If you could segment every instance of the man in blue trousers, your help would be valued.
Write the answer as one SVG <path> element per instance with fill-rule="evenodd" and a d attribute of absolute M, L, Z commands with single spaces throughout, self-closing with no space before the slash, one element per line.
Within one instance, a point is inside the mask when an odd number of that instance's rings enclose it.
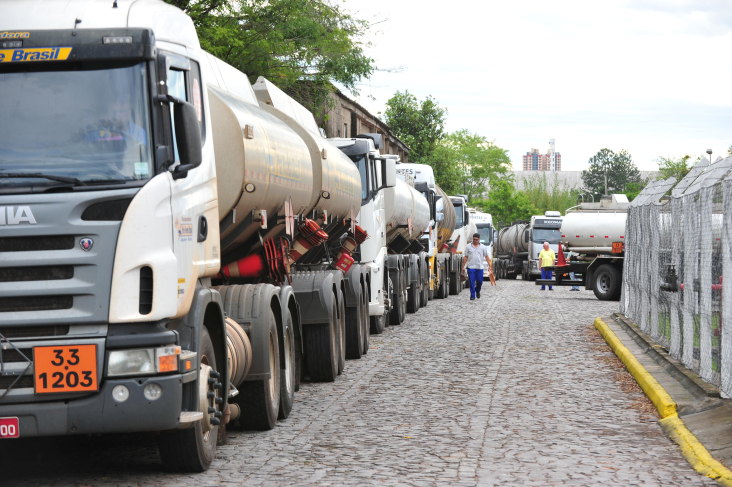
<path fill-rule="evenodd" d="M 480 299 L 480 292 L 483 281 L 483 259 L 487 262 L 490 269 L 491 261 L 488 249 L 486 246 L 480 243 L 480 233 L 473 234 L 472 242 L 466 246 L 465 253 L 463 259 L 463 270 L 467 270 L 470 288 L 470 300 Z"/>

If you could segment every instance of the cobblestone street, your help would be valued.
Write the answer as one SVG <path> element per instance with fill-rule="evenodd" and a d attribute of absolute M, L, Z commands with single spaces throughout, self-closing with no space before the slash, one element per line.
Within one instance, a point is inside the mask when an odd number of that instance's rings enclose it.
<path fill-rule="evenodd" d="M 567 287 L 543 292 L 531 282 L 501 280 L 495 289 L 486 284 L 481 300 L 469 301 L 467 292 L 430 303 L 397 327 L 389 327 L 381 336 L 372 336 L 369 353 L 360 360 L 347 362 L 344 374 L 331 384 L 303 384 L 290 417 L 270 432 L 231 432 L 209 471 L 194 476 L 162 473 L 152 442 L 141 449 L 123 441 L 78 442 L 76 453 L 64 446 L 63 462 L 48 451 L 2 467 L 16 473 L 12 485 L 112 485 L 213 486 L 220 485 L 275 486 L 279 485 L 510 486 L 697 486 L 717 483 L 694 472 L 656 422 L 655 412 L 592 326 L 594 318 L 617 311 L 617 302 L 599 302 L 590 291 L 570 292 Z"/>

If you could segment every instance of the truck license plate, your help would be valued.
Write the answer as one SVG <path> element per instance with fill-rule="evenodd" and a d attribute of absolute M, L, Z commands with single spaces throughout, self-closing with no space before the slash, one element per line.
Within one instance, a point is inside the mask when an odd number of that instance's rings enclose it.
<path fill-rule="evenodd" d="M 17 417 L 5 417 L 0 419 L 0 439 L 9 438 L 20 438 L 19 429 L 19 421 Z"/>
<path fill-rule="evenodd" d="M 69 392 L 94 391 L 98 390 L 96 345 L 90 344 L 88 345 L 54 346 L 34 347 L 34 366 L 35 390 L 36 394 Z"/>

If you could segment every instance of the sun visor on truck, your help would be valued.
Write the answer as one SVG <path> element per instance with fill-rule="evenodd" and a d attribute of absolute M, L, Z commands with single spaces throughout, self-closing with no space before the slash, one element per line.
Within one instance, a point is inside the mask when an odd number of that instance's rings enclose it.
<path fill-rule="evenodd" d="M 138 60 L 154 58 L 154 35 L 149 29 L 133 28 L 121 29 L 79 29 L 0 32 L 0 69 L 8 65 L 25 64 L 40 62 L 62 62 Z"/>

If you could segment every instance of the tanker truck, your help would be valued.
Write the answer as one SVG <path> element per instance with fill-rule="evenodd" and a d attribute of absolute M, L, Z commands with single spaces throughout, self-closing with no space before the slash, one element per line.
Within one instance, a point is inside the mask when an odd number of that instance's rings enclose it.
<path fill-rule="evenodd" d="M 416 312 L 421 304 L 422 290 L 427 287 L 428 274 L 426 252 L 419 240 L 430 219 L 430 211 L 426 201 L 420 192 L 402 178 L 397 178 L 394 186 L 385 189 L 384 201 L 386 228 L 386 240 L 389 253 L 387 257 L 387 266 L 392 288 L 393 305 L 390 317 L 390 325 L 398 325 L 403 321 L 405 311 Z M 398 162 L 398 157 L 387 155 L 385 157 Z"/>
<path fill-rule="evenodd" d="M 462 266 L 462 257 L 468 244 L 472 242 L 472 235 L 477 232 L 476 224 L 471 220 L 469 210 L 467 204 L 467 196 L 461 195 L 449 197 L 455 213 L 455 228 L 451 236 L 449 244 L 449 250 L 453 255 L 450 262 L 449 279 L 449 291 L 451 295 L 458 295 L 463 288 L 465 283 L 465 278 L 462 274 L 461 270 Z"/>
<path fill-rule="evenodd" d="M 422 227 L 427 225 L 429 220 L 429 208 L 419 192 L 403 181 L 397 179 L 397 156 L 379 154 L 382 141 L 381 134 L 362 134 L 355 138 L 335 138 L 329 139 L 347 155 L 359 169 L 363 186 L 361 208 L 357 218 L 359 224 L 370 236 L 360 247 L 355 256 L 369 271 L 368 282 L 370 286 L 369 314 L 371 332 L 375 334 L 382 333 L 386 324 L 397 325 L 403 322 L 406 312 L 414 313 L 422 306 L 427 305 L 427 265 L 425 252 L 419 241 Z"/>
<path fill-rule="evenodd" d="M 498 235 L 495 247 L 494 260 L 494 265 L 496 276 L 500 279 L 515 279 L 517 275 L 522 275 L 527 260 L 529 239 L 530 232 L 529 225 L 530 221 L 515 221 L 510 226 L 501 228 Z"/>
<path fill-rule="evenodd" d="M 527 260 L 523 268 L 522 278 L 525 280 L 536 280 L 541 274 L 539 266 L 538 256 L 542 249 L 544 242 L 548 242 L 550 247 L 556 254 L 559 248 L 560 234 L 560 230 L 562 223 L 562 217 L 560 212 L 548 210 L 542 215 L 533 215 L 530 220 L 529 227 L 529 239 L 527 253 Z"/>
<path fill-rule="evenodd" d="M 368 301 L 364 267 L 354 263 L 353 252 L 368 236 L 354 222 L 360 208 L 362 190 L 358 170 L 342 152 L 319 136 L 311 114 L 262 79 L 253 88 L 244 74 L 201 50 L 191 18 L 160 0 L 47 2 L 31 16 L 27 0 L 11 0 L 0 3 L 0 110 L 9 121 L 0 132 L 0 227 L 0 338 L 3 343 L 0 382 L 0 438 L 143 432 L 156 432 L 161 459 L 171 469 L 200 472 L 209 466 L 227 426 L 266 430 L 289 414 L 300 379 L 333 380 L 344 365 L 347 309 L 363 329 Z"/>
<path fill-rule="evenodd" d="M 493 222 L 492 215 L 475 209 L 470 209 L 471 220 L 475 223 L 477 233 L 480 233 L 480 242 L 488 248 L 489 255 L 493 258 L 494 252 L 494 248 L 495 230 L 493 226 Z M 483 280 L 489 279 L 489 270 L 487 262 L 484 262 L 483 267 L 484 271 Z"/>
<path fill-rule="evenodd" d="M 441 298 L 448 298 L 450 285 L 450 272 L 454 264 L 455 256 L 449 250 L 449 244 L 455 225 L 455 211 L 445 211 L 445 202 L 449 200 L 449 196 L 436 183 L 433 168 L 427 164 L 409 163 L 402 163 L 397 166 L 397 173 L 403 178 L 413 180 L 415 188 L 420 191 L 427 202 L 430 214 L 430 220 L 422 235 L 421 239 L 423 248 L 427 249 L 428 273 L 428 288 L 427 299 Z"/>
<path fill-rule="evenodd" d="M 496 249 L 496 261 L 498 276 L 513 279 L 520 274 L 523 280 L 535 280 L 540 274 L 538 263 L 538 255 L 545 241 L 549 242 L 550 248 L 557 252 L 560 238 L 560 230 L 562 218 L 558 211 L 547 211 L 542 215 L 533 215 L 530 220 L 515 221 L 511 226 L 500 229 Z"/>
<path fill-rule="evenodd" d="M 619 300 L 621 291 L 624 255 L 625 228 L 629 203 L 626 195 L 622 194 L 604 195 L 598 203 L 586 203 L 567 209 L 561 225 L 561 240 L 564 255 L 555 267 L 552 281 L 553 285 L 574 285 L 579 284 L 568 279 L 569 272 L 574 272 L 576 277 L 581 276 L 581 282 L 587 290 L 592 290 L 599 300 Z M 548 280 L 537 280 L 537 284 L 550 282 Z"/>

